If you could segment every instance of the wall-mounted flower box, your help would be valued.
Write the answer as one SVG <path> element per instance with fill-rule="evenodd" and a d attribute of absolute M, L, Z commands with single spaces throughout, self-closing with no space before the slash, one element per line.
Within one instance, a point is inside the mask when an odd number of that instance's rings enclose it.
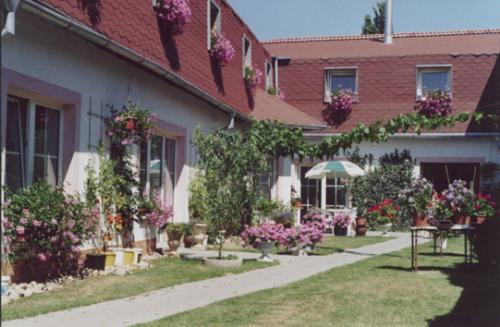
<path fill-rule="evenodd" d="M 452 109 L 452 100 L 450 95 L 447 91 L 442 91 L 438 89 L 427 93 L 416 101 L 415 110 L 429 118 L 438 117 L 443 117 L 447 116 L 451 113 Z"/>
<path fill-rule="evenodd" d="M 251 66 L 246 66 L 245 69 L 244 79 L 245 83 L 249 88 L 253 89 L 257 87 L 262 81 L 263 75 L 262 71 L 257 68 L 255 68 Z"/>
<path fill-rule="evenodd" d="M 157 17 L 163 22 L 164 22 L 169 29 L 173 34 L 178 34 L 182 33 L 184 26 L 191 21 L 192 13 L 189 4 L 188 0 L 157 0 L 153 8 L 157 13 Z"/>
<path fill-rule="evenodd" d="M 232 61 L 235 55 L 235 50 L 232 45 L 231 41 L 221 34 L 219 33 L 213 32 L 211 38 L 211 47 L 210 52 L 211 56 L 219 62 L 221 66 L 225 66 L 231 61 Z"/>
<path fill-rule="evenodd" d="M 331 125 L 338 124 L 342 122 L 348 117 L 352 110 L 353 98 L 353 93 L 349 90 L 345 90 L 341 89 L 333 92 L 331 96 L 331 101 L 323 112 L 324 119 Z"/>

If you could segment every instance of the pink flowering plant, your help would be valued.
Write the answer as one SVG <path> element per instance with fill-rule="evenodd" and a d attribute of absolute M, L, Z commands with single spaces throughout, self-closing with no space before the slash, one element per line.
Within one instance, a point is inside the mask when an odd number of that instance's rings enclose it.
<path fill-rule="evenodd" d="M 36 258 L 42 262 L 50 260 L 61 265 L 59 267 L 67 267 L 69 262 L 76 261 L 82 242 L 95 236 L 99 223 L 99 208 L 89 208 L 75 195 L 66 194 L 60 186 L 54 188 L 43 182 L 38 182 L 29 187 L 18 189 L 15 193 L 7 195 L 9 199 L 1 206 L 5 216 L 2 221 L 4 239 L 7 244 L 6 248 L 10 259 L 15 263 L 27 259 Z"/>
<path fill-rule="evenodd" d="M 261 70 L 257 68 L 255 68 L 251 66 L 246 66 L 245 69 L 244 79 L 245 83 L 249 88 L 254 89 L 261 83 L 263 78 L 263 74 Z"/>
<path fill-rule="evenodd" d="M 353 100 L 353 92 L 350 90 L 339 89 L 332 92 L 331 97 L 330 96 L 331 101 L 327 104 L 327 108 L 323 112 L 324 119 L 331 125 L 337 124 L 343 121 L 348 117 L 352 110 Z"/>
<path fill-rule="evenodd" d="M 188 0 L 157 0 L 154 8 L 157 13 L 158 18 L 162 21 L 166 23 L 168 27 L 173 34 L 178 34 L 182 33 L 184 26 L 191 21 L 192 13 L 189 4 Z"/>
<path fill-rule="evenodd" d="M 112 110 L 112 116 L 106 121 L 107 129 L 106 135 L 114 144 L 129 145 L 134 143 L 138 144 L 148 140 L 154 132 L 154 121 L 156 120 L 156 116 L 152 115 L 147 109 L 142 109 L 131 103 L 121 111 Z"/>
<path fill-rule="evenodd" d="M 211 37 L 211 47 L 210 52 L 211 56 L 219 62 L 221 66 L 225 66 L 231 61 L 232 61 L 236 53 L 234 48 L 232 45 L 231 41 L 221 34 L 213 31 Z"/>
<path fill-rule="evenodd" d="M 433 91 L 428 92 L 417 101 L 415 106 L 415 110 L 419 112 L 420 114 L 430 118 L 445 117 L 451 114 L 452 108 L 452 100 L 450 95 L 448 92 L 437 89 Z"/>
<path fill-rule="evenodd" d="M 347 229 L 350 223 L 351 219 L 349 215 L 340 213 L 335 215 L 334 216 L 332 222 L 333 226 L 342 229 Z"/>
<path fill-rule="evenodd" d="M 143 222 L 147 224 L 155 227 L 159 230 L 163 230 L 168 223 L 172 222 L 173 216 L 173 206 L 165 204 L 163 204 L 159 195 L 159 194 L 153 197 L 148 196 L 147 194 L 143 194 L 140 201 L 139 208 L 139 217 Z"/>
<path fill-rule="evenodd" d="M 257 248 L 264 242 L 271 242 L 275 243 L 279 241 L 282 235 L 284 229 L 283 225 L 279 224 L 263 224 L 256 226 L 245 226 L 244 230 L 241 235 L 242 242 L 242 246 L 251 246 Z"/>

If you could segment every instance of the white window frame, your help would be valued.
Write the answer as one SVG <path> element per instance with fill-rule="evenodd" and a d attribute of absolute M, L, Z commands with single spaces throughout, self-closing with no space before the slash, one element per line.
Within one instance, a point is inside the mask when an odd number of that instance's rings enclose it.
<path fill-rule="evenodd" d="M 160 197 L 162 202 L 165 203 L 167 195 L 166 192 L 166 175 L 164 175 L 169 173 L 166 160 L 165 159 L 165 149 L 166 139 L 174 140 L 174 155 L 175 153 L 174 161 L 172 187 L 172 201 L 171 206 L 173 204 L 175 191 L 175 181 L 177 177 L 176 169 L 177 163 L 177 151 L 178 143 L 175 138 L 160 134 L 154 135 L 162 138 L 161 146 L 162 170 L 164 176 L 162 177 L 160 189 Z M 151 150 L 151 139 L 147 141 L 147 148 L 146 173 L 145 175 L 146 181 L 143 192 L 149 195 L 150 191 L 150 172 Z M 138 149 L 138 166 L 140 171 L 140 155 L 141 153 L 139 144 Z"/>
<path fill-rule="evenodd" d="M 274 71 L 272 63 L 268 60 L 265 60 L 264 68 L 265 74 L 265 83 L 266 93 L 269 88 L 274 87 Z M 269 66 L 270 70 L 268 72 L 268 68 Z"/>
<path fill-rule="evenodd" d="M 242 65 L 243 77 L 245 77 L 245 71 L 246 67 L 252 67 L 252 44 L 249 38 L 244 34 L 243 33 L 242 40 Z M 246 50 L 246 46 L 245 48 L 246 43 L 248 43 L 248 50 Z"/>
<path fill-rule="evenodd" d="M 422 73 L 427 72 L 448 72 L 448 78 L 449 94 L 452 98 L 452 64 L 441 64 L 439 65 L 417 65 L 416 68 L 416 99 L 419 100 L 423 96 L 422 89 Z"/>
<path fill-rule="evenodd" d="M 350 73 L 354 70 L 355 82 L 355 90 L 353 90 L 353 99 L 356 103 L 358 100 L 358 67 L 354 66 L 347 67 L 330 67 L 324 68 L 325 73 L 324 76 L 324 103 L 331 103 L 331 79 L 332 75 L 346 73 L 344 74 Z"/>
<path fill-rule="evenodd" d="M 63 181 L 62 171 L 63 155 L 64 115 L 64 110 L 51 104 L 44 103 L 44 102 L 20 95 L 8 93 L 7 101 L 20 101 L 15 97 L 24 98 L 27 102 L 27 107 L 26 138 L 27 146 L 24 159 L 23 172 L 25 179 L 25 186 L 27 187 L 33 184 L 34 161 L 35 155 L 34 151 L 35 135 L 35 121 L 36 105 L 41 106 L 51 110 L 55 110 L 59 112 L 59 134 L 58 155 L 57 184 L 61 184 Z M 6 141 L 6 133 L 5 129 L 3 133 L 2 156 L 2 184 L 5 185 L 6 181 L 6 160 L 7 156 Z M 5 119 L 7 119 L 7 111 L 5 114 Z M 7 102 L 6 104 L 6 112 L 8 109 Z"/>
<path fill-rule="evenodd" d="M 217 8 L 218 12 L 218 14 L 216 18 L 215 26 L 218 33 L 220 34 L 222 29 L 222 13 L 221 9 L 214 0 L 207 0 L 207 49 L 210 50 L 211 48 L 211 32 L 212 32 L 211 28 L 212 24 L 211 17 L 211 9 L 212 5 Z"/>

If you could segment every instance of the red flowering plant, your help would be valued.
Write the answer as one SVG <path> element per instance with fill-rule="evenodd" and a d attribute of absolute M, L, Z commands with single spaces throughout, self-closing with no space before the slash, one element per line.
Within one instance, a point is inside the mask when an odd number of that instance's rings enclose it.
<path fill-rule="evenodd" d="M 421 114 L 429 118 L 442 117 L 448 116 L 452 110 L 452 100 L 450 95 L 448 92 L 438 89 L 433 91 L 428 92 L 423 96 L 416 101 L 415 110 Z"/>
<path fill-rule="evenodd" d="M 255 68 L 251 66 L 246 66 L 245 69 L 244 79 L 246 86 L 250 88 L 250 89 L 254 89 L 262 82 L 263 74 L 261 70 L 257 68 Z"/>
<path fill-rule="evenodd" d="M 401 208 L 390 199 L 385 199 L 381 202 L 373 206 L 368 209 L 368 223 L 373 227 L 375 227 L 391 223 L 393 221 L 398 218 L 398 214 Z"/>
<path fill-rule="evenodd" d="M 474 199 L 471 211 L 472 216 L 477 217 L 482 216 L 487 217 L 491 217 L 495 216 L 496 210 L 495 212 L 496 204 L 496 203 L 491 200 L 491 196 L 486 194 L 478 193 Z"/>
<path fill-rule="evenodd" d="M 210 55 L 219 62 L 221 66 L 225 66 L 231 61 L 232 61 L 235 55 L 236 51 L 232 45 L 231 41 L 221 34 L 215 31 L 212 31 L 211 40 L 211 44 Z"/>
<path fill-rule="evenodd" d="M 140 108 L 131 103 L 121 111 L 112 110 L 110 118 L 106 120 L 107 130 L 107 135 L 114 144 L 129 145 L 134 143 L 139 144 L 149 139 L 154 131 L 154 121 L 156 120 L 156 116 L 150 114 L 149 110 Z"/>
<path fill-rule="evenodd" d="M 162 21 L 166 23 L 170 31 L 174 34 L 178 34 L 182 33 L 185 24 L 189 23 L 191 21 L 192 13 L 189 4 L 188 0 L 157 0 L 153 8 L 157 13 L 157 17 Z"/>
<path fill-rule="evenodd" d="M 80 248 L 84 240 L 88 240 L 95 236 L 99 222 L 99 208 L 89 208 L 75 195 L 66 194 L 60 186 L 54 188 L 43 182 L 38 182 L 29 187 L 18 189 L 15 193 L 9 194 L 8 199 L 2 206 L 4 217 L 2 221 L 4 237 L 9 258 L 15 263 L 27 259 L 36 258 L 41 261 L 49 261 L 59 263 L 61 267 L 68 267 L 69 261 L 77 259 Z"/>
<path fill-rule="evenodd" d="M 347 89 L 340 89 L 332 92 L 331 97 L 331 101 L 327 104 L 327 108 L 322 112 L 324 117 L 328 124 L 333 125 L 339 124 L 345 120 L 350 114 L 352 110 L 353 98 L 354 95 L 352 91 Z"/>

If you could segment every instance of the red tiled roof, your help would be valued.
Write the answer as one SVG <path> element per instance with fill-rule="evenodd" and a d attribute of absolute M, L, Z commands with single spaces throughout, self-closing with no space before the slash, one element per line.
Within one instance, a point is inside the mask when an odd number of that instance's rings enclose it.
<path fill-rule="evenodd" d="M 254 98 L 255 103 L 254 108 L 250 115 L 255 118 L 261 120 L 275 120 L 283 123 L 292 125 L 325 126 L 324 122 L 318 120 L 274 96 L 268 94 L 264 91 L 257 88 Z"/>
<path fill-rule="evenodd" d="M 500 52 L 500 29 L 486 29 L 484 30 L 472 30 L 441 32 L 399 33 L 393 34 L 393 44 L 387 45 L 383 43 L 383 35 L 332 36 L 318 37 L 294 38 L 271 40 L 263 42 L 268 50 L 274 55 L 293 59 L 332 58 L 345 58 L 391 56 L 423 55 L 440 54 L 492 54 Z"/>

